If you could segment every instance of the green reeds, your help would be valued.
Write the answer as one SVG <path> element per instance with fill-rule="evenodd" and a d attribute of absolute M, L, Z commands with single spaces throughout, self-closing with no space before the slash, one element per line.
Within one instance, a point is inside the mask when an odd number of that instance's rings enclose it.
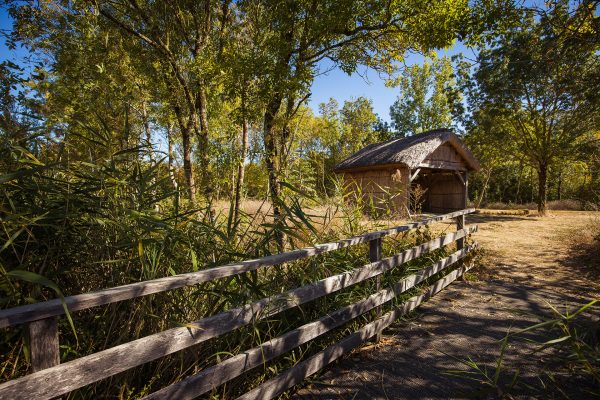
<path fill-rule="evenodd" d="M 143 146 L 111 153 L 107 143 L 105 154 L 91 162 L 77 157 L 67 162 L 64 157 L 42 162 L 20 146 L 9 147 L 8 161 L 1 168 L 0 214 L 3 234 L 0 244 L 0 294 L 3 309 L 56 297 L 57 291 L 69 295 L 222 265 L 233 261 L 261 257 L 276 252 L 275 237 L 277 232 L 285 232 L 289 249 L 340 239 L 399 223 L 393 210 L 378 211 L 378 219 L 365 219 L 369 204 L 347 201 L 347 192 L 338 186 L 336 195 L 325 199 L 316 198 L 286 183 L 281 207 L 284 217 L 274 224 L 268 202 L 253 213 L 240 212 L 238 220 L 234 222 L 231 209 L 214 214 L 214 218 L 203 218 L 214 210 L 191 207 L 173 187 L 165 163 L 147 155 L 148 149 Z M 61 362 L 67 361 L 202 318 L 360 266 L 368 262 L 368 248 L 365 244 L 241 275 L 75 313 L 72 327 L 67 319 L 60 318 Z M 369 280 L 196 346 L 81 389 L 64 397 L 70 399 L 106 397 L 138 398 L 321 316 L 366 297 L 375 290 L 375 281 Z M 374 313 L 369 313 L 220 387 L 207 397 L 232 398 L 334 342 L 374 318 Z M 23 327 L 1 331 L 2 355 L 0 373 L 3 382 L 24 375 L 28 368 L 28 352 Z M 384 257 L 431 239 L 432 235 L 427 227 L 386 238 L 383 242 Z M 449 249 L 440 249 L 389 272 L 381 278 L 384 287 L 448 254 Z M 15 270 L 28 271 L 54 283 L 57 287 L 15 279 Z M 416 293 L 415 289 L 398 299 L 395 303 Z M 394 304 L 385 304 L 383 310 L 390 309 Z"/>

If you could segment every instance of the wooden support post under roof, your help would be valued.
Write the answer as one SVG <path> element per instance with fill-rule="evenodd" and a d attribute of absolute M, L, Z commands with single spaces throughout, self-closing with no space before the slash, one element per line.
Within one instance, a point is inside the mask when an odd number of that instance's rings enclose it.
<path fill-rule="evenodd" d="M 411 182 L 416 179 L 421 169 L 419 168 L 418 168 L 414 170 L 414 173 L 410 174 L 409 181 L 410 182 Z"/>
<path fill-rule="evenodd" d="M 465 174 L 465 178 L 463 178 L 462 173 L 457 171 L 455 171 L 455 174 L 459 179 L 463 185 L 464 186 L 466 186 L 466 172 Z"/>
<path fill-rule="evenodd" d="M 463 208 L 467 209 L 468 199 L 468 177 L 469 173 L 467 172 L 465 172 L 464 181 L 464 195 Z"/>

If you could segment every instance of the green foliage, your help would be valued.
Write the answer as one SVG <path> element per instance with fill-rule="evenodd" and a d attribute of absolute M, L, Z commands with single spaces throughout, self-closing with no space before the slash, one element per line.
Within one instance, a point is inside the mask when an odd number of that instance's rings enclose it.
<path fill-rule="evenodd" d="M 465 86 L 471 95 L 480 89 L 486 104 L 473 102 L 467 139 L 483 161 L 489 181 L 474 177 L 472 187 L 481 194 L 489 184 L 488 197 L 520 201 L 534 191 L 531 162 L 515 173 L 522 146 L 505 133 L 516 131 L 506 113 L 524 114 L 498 83 L 501 72 L 518 83 L 534 81 L 537 75 L 554 71 L 537 63 L 558 65 L 567 78 L 551 81 L 569 92 L 565 100 L 571 107 L 595 104 L 598 91 L 586 90 L 584 98 L 572 88 L 585 77 L 592 88 L 598 75 L 587 62 L 598 56 L 582 43 L 596 43 L 597 27 L 580 8 L 573 14 L 550 14 L 532 24 L 502 2 L 454 0 L 352 1 L 134 1 L 119 0 L 91 2 L 5 1 L 15 27 L 4 35 L 10 48 L 21 46 L 32 56 L 27 66 L 0 59 L 0 288 L 2 308 L 191 271 L 357 234 L 386 225 L 381 221 L 364 221 L 365 213 L 377 218 L 395 218 L 395 212 L 381 202 L 351 201 L 332 171 L 335 164 L 363 146 L 393 137 L 392 129 L 374 114 L 371 101 L 362 97 L 339 104 L 333 99 L 321 107 L 317 117 L 305 105 L 320 62 L 325 59 L 349 74 L 364 65 L 384 74 L 396 74 L 408 49 L 424 52 L 449 46 L 456 38 L 489 45 L 481 60 L 506 60 L 497 71 L 482 64 L 478 86 Z M 366 263 L 366 247 L 360 246 L 273 269 L 112 305 L 61 320 L 61 360 L 68 360 L 210 315 Z M 327 298 L 213 340 L 192 352 L 182 352 L 78 391 L 71 398 L 139 397 L 227 357 L 373 292 L 374 282 L 366 282 Z M 408 70 L 397 80 L 402 95 L 394 107 L 394 121 L 400 134 L 451 125 L 450 116 L 460 114 L 461 101 L 447 57 Z M 564 177 L 563 193 L 570 194 L 599 182 L 597 143 L 580 134 L 570 145 L 554 153 L 551 175 Z M 226 387 L 215 389 L 212 397 L 229 398 L 316 351 L 372 317 L 368 316 L 341 328 L 312 345 L 303 346 Z M 18 329 L 2 332 L 2 379 L 22 376 L 28 368 L 27 343 Z M 386 239 L 383 250 L 389 255 L 432 237 L 428 230 Z M 408 273 L 448 253 L 442 248 L 429 259 L 417 260 L 383 278 L 389 285 Z M 548 63 L 547 51 L 558 44 L 560 62 L 571 57 L 580 64 L 571 71 L 562 63 Z M 557 40 L 545 20 L 572 28 L 573 38 Z M 555 161 L 576 150 L 583 164 L 571 168 Z M 265 200 L 252 210 L 240 209 L 240 196 Z M 497 28 L 502 35 L 492 42 L 483 34 Z M 523 72 L 511 67 L 514 58 L 529 65 Z M 506 108 L 496 110 L 486 106 L 499 99 L 506 102 Z M 386 190 L 387 203 L 402 193 Z M 540 120 L 538 115 L 525 122 L 529 128 Z M 517 50 L 531 47 L 532 51 L 522 56 Z M 507 142 L 514 157 L 505 157 Z M 458 71 L 468 78 L 468 65 Z M 219 208 L 217 200 L 230 204 Z"/>
<path fill-rule="evenodd" d="M 375 133 L 374 127 L 377 122 L 377 117 L 373 110 L 372 101 L 363 97 L 359 97 L 354 100 L 345 101 L 343 106 L 340 111 L 342 124 L 344 125 L 344 133 L 341 140 L 345 144 L 344 155 L 349 155 L 359 150 L 369 144 L 377 142 L 378 138 Z"/>
<path fill-rule="evenodd" d="M 438 58 L 434 57 L 431 62 L 426 62 L 421 66 L 416 64 L 406 68 L 400 76 L 387 83 L 392 86 L 398 87 L 400 93 L 396 101 L 390 108 L 390 114 L 392 121 L 392 125 L 398 137 L 403 137 L 434 129 L 453 127 L 452 112 L 462 100 L 455 81 L 452 64 L 448 57 Z"/>
<path fill-rule="evenodd" d="M 207 209 L 192 209 L 172 188 L 168 171 L 160 160 L 152 162 L 145 147 L 125 149 L 95 160 L 60 162 L 61 153 L 45 152 L 45 163 L 23 147 L 11 145 L 5 155 L 13 164 L 2 173 L 1 219 L 5 245 L 0 252 L 0 290 L 3 307 L 32 303 L 53 297 L 91 291 L 169 275 L 194 271 L 242 259 L 257 258 L 277 251 L 273 238 L 281 230 L 287 234 L 289 249 L 358 234 L 381 227 L 382 221 L 365 224 L 363 210 L 339 197 L 327 212 L 317 214 L 312 210 L 324 206 L 298 188 L 286 184 L 287 195 L 281 206 L 286 218 L 275 222 L 266 209 L 242 215 L 235 235 L 227 212 L 217 213 L 212 221 L 206 218 Z M 73 324 L 77 338 L 66 320 L 60 321 L 62 363 L 67 361 L 175 326 L 188 326 L 189 322 L 362 265 L 367 262 L 367 246 L 357 246 L 279 267 L 151 296 L 73 314 Z M 374 282 L 367 281 L 328 297 L 278 315 L 277 319 L 260 322 L 209 342 L 195 352 L 176 354 L 80 390 L 70 395 L 79 398 L 93 398 L 119 395 L 138 398 L 172 382 L 192 370 L 209 367 L 225 357 L 257 345 L 294 327 L 358 300 L 374 291 Z M 223 398 L 232 398 L 251 386 L 332 343 L 370 319 L 369 315 L 340 328 L 332 333 L 250 373 L 233 385 L 216 389 L 214 395 Z M 20 328 L 3 331 L 2 340 L 6 355 L 2 362 L 3 380 L 24 375 L 28 366 L 26 343 Z M 384 254 L 391 254 L 431 238 L 431 232 L 420 230 L 413 235 L 406 233 L 385 240 Z M 391 284 L 410 272 L 448 254 L 449 249 L 441 249 L 385 276 L 384 285 Z"/>
<path fill-rule="evenodd" d="M 574 160 L 581 159 L 586 149 L 597 146 L 597 127 L 600 120 L 597 95 L 599 91 L 598 68 L 598 48 L 596 42 L 584 41 L 561 27 L 568 25 L 573 17 L 586 12 L 588 5 L 583 2 L 572 9 L 567 1 L 552 3 L 541 16 L 531 9 L 523 9 L 513 18 L 514 25 L 506 30 L 490 35 L 487 47 L 480 51 L 472 79 L 462 79 L 462 85 L 468 94 L 470 117 L 465 123 L 473 142 L 482 144 L 479 151 L 488 167 L 488 173 L 508 154 L 537 171 L 538 179 L 538 210 L 543 214 L 546 208 L 548 173 L 551 168 L 558 172 Z M 583 20 L 584 26 L 591 21 Z"/>

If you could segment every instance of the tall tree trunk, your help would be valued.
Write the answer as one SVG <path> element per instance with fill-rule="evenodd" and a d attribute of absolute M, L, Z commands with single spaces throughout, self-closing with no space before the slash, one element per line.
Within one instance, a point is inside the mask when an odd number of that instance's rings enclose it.
<path fill-rule="evenodd" d="M 146 144 L 148 147 L 148 154 L 150 159 L 153 164 L 155 160 L 154 153 L 152 143 L 152 138 L 150 126 L 148 113 L 145 100 L 142 103 L 142 116 L 144 128 Z"/>
<path fill-rule="evenodd" d="M 275 225 L 283 224 L 281 209 L 279 205 L 281 188 L 279 179 L 278 148 L 274 134 L 274 121 L 282 102 L 282 95 L 277 92 L 268 104 L 264 115 L 263 124 L 263 135 L 266 157 L 266 165 L 268 172 L 269 191 L 271 199 Z M 277 247 L 280 252 L 284 251 L 284 245 L 285 237 L 284 232 L 280 230 L 276 230 L 275 235 Z"/>
<path fill-rule="evenodd" d="M 200 150 L 200 164 L 202 171 L 201 181 L 202 181 L 203 190 L 208 206 L 208 216 L 212 222 L 213 216 L 212 204 L 213 196 L 212 175 L 210 170 L 209 149 L 209 129 L 206 91 L 204 85 L 201 84 L 198 91 L 198 100 L 197 104 L 200 118 L 200 132 L 199 136 Z"/>
<path fill-rule="evenodd" d="M 121 148 L 124 149 L 129 147 L 129 139 L 130 131 L 131 127 L 129 119 L 129 108 L 130 106 L 128 102 L 125 107 L 124 114 L 125 121 L 124 124 L 124 133 L 122 137 L 122 139 Z"/>
<path fill-rule="evenodd" d="M 546 215 L 547 189 L 547 177 L 548 167 L 545 162 L 540 162 L 538 166 L 538 197 L 537 201 L 538 209 L 538 213 L 541 215 Z"/>
<path fill-rule="evenodd" d="M 196 189 L 195 180 L 192 167 L 191 152 L 190 134 L 189 129 L 182 131 L 183 164 L 184 172 L 188 188 L 187 193 L 192 206 L 196 205 L 195 195 L 196 193 Z"/>
<path fill-rule="evenodd" d="M 174 155 L 173 131 L 173 124 L 169 123 L 167 126 L 167 130 L 168 152 L 168 171 L 171 182 L 175 191 L 179 190 L 178 189 L 178 185 L 175 174 L 174 161 L 175 156 Z"/>
<path fill-rule="evenodd" d="M 148 112 L 145 101 L 142 101 L 142 117 L 144 129 L 145 139 L 145 146 L 147 146 L 148 156 L 150 161 L 153 166 L 156 162 L 154 150 L 152 142 L 152 135 L 149 118 Z M 154 187 L 156 182 L 156 176 L 152 174 L 150 181 L 152 186 Z M 154 203 L 154 208 L 157 213 L 160 209 L 160 205 L 158 203 Z M 151 191 L 154 196 L 156 193 L 156 188 Z M 144 139 L 139 141 L 144 142 Z"/>
<path fill-rule="evenodd" d="M 245 108 L 245 97 L 242 93 L 242 130 L 241 141 L 240 158 L 238 162 L 238 167 L 234 198 L 233 220 L 234 230 L 235 233 L 239 219 L 240 201 L 241 203 L 242 191 L 244 182 L 245 166 L 245 160 L 247 155 L 248 141 L 248 123 Z"/>
<path fill-rule="evenodd" d="M 485 180 L 482 191 L 477 202 L 476 208 L 480 208 L 482 202 L 486 193 L 491 176 L 492 172 L 492 168 L 491 168 L 487 171 L 486 175 Z"/>
<path fill-rule="evenodd" d="M 521 203 L 520 198 L 520 194 L 521 182 L 524 168 L 523 163 L 524 162 L 520 161 L 519 166 L 519 174 L 518 178 L 517 187 L 515 198 L 515 203 L 519 204 Z"/>
<path fill-rule="evenodd" d="M 562 169 L 559 169 L 558 175 L 557 192 L 557 200 L 561 200 L 562 198 Z"/>
<path fill-rule="evenodd" d="M 183 166 L 186 183 L 186 194 L 193 208 L 196 205 L 195 198 L 196 189 L 191 160 L 191 142 L 190 138 L 192 119 L 191 115 L 187 123 L 184 121 L 181 109 L 177 104 L 174 109 L 180 129 L 182 139 L 183 161 Z"/>

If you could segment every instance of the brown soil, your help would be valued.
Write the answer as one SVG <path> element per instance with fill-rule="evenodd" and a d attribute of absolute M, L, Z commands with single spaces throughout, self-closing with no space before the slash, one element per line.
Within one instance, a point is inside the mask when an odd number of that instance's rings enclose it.
<path fill-rule="evenodd" d="M 563 310 L 567 307 L 571 310 L 591 300 L 600 298 L 600 247 L 593 236 L 600 222 L 600 213 L 554 211 L 549 217 L 478 214 L 468 217 L 468 224 L 479 224 L 479 230 L 474 236 L 483 249 L 478 266 L 466 281 L 456 282 L 420 308 L 418 314 L 407 320 L 399 321 L 387 330 L 379 343 L 366 346 L 356 351 L 321 376 L 316 378 L 296 394 L 296 399 L 439 399 L 472 397 L 479 391 L 490 387 L 475 381 L 448 375 L 448 371 L 469 369 L 460 361 L 470 358 L 480 366 L 488 368 L 493 375 L 503 339 L 508 331 L 530 326 L 539 320 L 537 316 L 550 314 L 548 303 Z M 504 396 L 512 373 L 518 369 L 521 388 L 517 393 L 519 398 L 546 398 L 549 394 L 526 388 L 526 384 L 536 385 L 545 359 L 544 353 L 531 353 L 532 345 L 520 342 L 509 345 L 504 360 L 506 367 L 498 386 L 492 392 L 492 398 Z M 570 382 L 564 385 L 571 398 L 591 398 L 597 389 L 589 386 L 589 382 Z"/>

